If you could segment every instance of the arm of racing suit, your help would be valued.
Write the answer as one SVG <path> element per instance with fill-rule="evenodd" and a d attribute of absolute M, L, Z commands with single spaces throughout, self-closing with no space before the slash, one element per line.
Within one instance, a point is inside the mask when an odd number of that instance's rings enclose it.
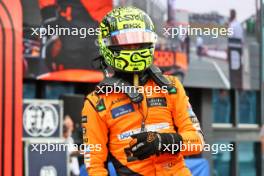
<path fill-rule="evenodd" d="M 105 163 L 107 159 L 107 155 L 108 151 L 107 149 L 108 135 L 108 130 L 107 126 L 103 120 L 101 118 L 95 108 L 91 103 L 92 103 L 89 99 L 85 99 L 84 106 L 82 112 L 82 117 L 83 137 L 84 145 L 90 147 L 90 151 L 84 151 L 84 160 L 87 170 L 88 174 L 92 176 L 104 176 L 108 175 L 108 171 L 105 167 Z"/>
<path fill-rule="evenodd" d="M 42 9 L 49 6 L 56 6 L 57 4 L 57 0 L 38 0 L 39 2 L 39 7 Z"/>
<path fill-rule="evenodd" d="M 173 80 L 175 86 L 177 91 L 176 95 L 175 93 L 176 100 L 174 100 L 174 105 L 173 111 L 174 123 L 177 128 L 177 132 L 182 136 L 184 146 L 185 145 L 190 144 L 194 147 L 188 149 L 188 148 L 184 149 L 183 147 L 180 154 L 187 155 L 192 155 L 201 153 L 203 147 L 204 141 L 203 135 L 200 126 L 199 122 L 196 116 L 192 110 L 192 108 L 189 102 L 189 99 L 186 94 L 182 84 L 181 83 L 178 79 L 174 77 Z M 197 148 L 195 147 L 193 146 L 197 146 Z"/>

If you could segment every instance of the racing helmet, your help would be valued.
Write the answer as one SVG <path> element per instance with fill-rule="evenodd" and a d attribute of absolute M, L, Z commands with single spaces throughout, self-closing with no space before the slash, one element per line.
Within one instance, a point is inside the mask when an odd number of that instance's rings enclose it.
<path fill-rule="evenodd" d="M 114 9 L 105 16 L 99 26 L 100 31 L 98 37 L 99 49 L 105 63 L 112 68 L 117 71 L 133 73 L 141 72 L 145 70 L 153 63 L 154 51 L 155 44 L 157 40 L 157 35 L 155 31 L 153 23 L 149 16 L 143 11 L 135 7 L 120 7 L 115 9 Z M 133 47 L 127 47 L 129 46 L 135 46 Z"/>

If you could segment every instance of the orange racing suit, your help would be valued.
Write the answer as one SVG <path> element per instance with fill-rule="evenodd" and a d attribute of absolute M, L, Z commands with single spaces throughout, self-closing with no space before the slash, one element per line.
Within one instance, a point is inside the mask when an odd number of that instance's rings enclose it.
<path fill-rule="evenodd" d="M 140 132 L 142 119 L 145 119 L 145 123 L 147 131 L 154 131 L 162 133 L 177 133 L 181 135 L 184 144 L 196 144 L 202 146 L 203 142 L 203 138 L 199 122 L 192 110 L 182 85 L 177 78 L 169 76 L 169 80 L 173 83 L 176 92 L 168 93 L 154 91 L 152 94 L 143 93 L 144 100 L 139 104 L 132 103 L 128 97 L 124 93 L 98 94 L 95 92 L 90 93 L 86 98 L 83 109 L 82 114 L 83 138 L 84 142 L 89 148 L 84 154 L 84 160 L 89 175 L 94 176 L 103 176 L 108 174 L 105 164 L 109 156 L 114 165 L 116 170 L 119 175 L 144 175 L 153 176 L 158 175 L 163 176 L 187 176 L 191 175 L 189 169 L 185 166 L 183 156 L 199 154 L 203 148 L 190 149 L 186 148 L 177 154 L 165 153 L 158 156 L 154 155 L 146 159 L 142 160 L 129 161 L 125 152 L 125 148 L 129 147 L 129 142 L 133 139 L 129 136 Z M 144 85 L 145 90 L 150 87 L 154 88 L 157 84 L 151 79 Z"/>

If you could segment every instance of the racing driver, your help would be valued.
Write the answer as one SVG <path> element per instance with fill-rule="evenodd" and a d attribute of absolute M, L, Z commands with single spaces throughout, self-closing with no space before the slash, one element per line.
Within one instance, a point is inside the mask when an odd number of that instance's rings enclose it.
<path fill-rule="evenodd" d="M 152 21 L 148 15 L 140 9 L 133 7 L 121 7 L 114 9 L 105 16 L 100 24 L 99 45 L 103 70 L 107 70 L 110 68 L 115 71 L 112 75 L 105 73 L 105 79 L 99 83 L 95 91 L 91 93 L 86 97 L 82 113 L 83 138 L 85 146 L 88 146 L 84 152 L 84 160 L 89 175 L 94 176 L 105 176 L 109 174 L 106 165 L 108 161 L 112 162 L 118 175 L 131 176 L 143 175 L 150 176 L 190 176 L 191 173 L 184 163 L 184 156 L 192 155 L 201 153 L 204 141 L 201 129 L 197 118 L 193 112 L 182 85 L 176 77 L 170 76 L 164 76 L 158 68 L 152 64 L 153 62 L 154 49 L 157 38 Z M 151 88 L 153 94 L 147 94 L 143 91 L 141 91 Z M 194 145 L 199 147 L 185 147 Z M 111 90 L 120 90 L 117 92 Z"/>

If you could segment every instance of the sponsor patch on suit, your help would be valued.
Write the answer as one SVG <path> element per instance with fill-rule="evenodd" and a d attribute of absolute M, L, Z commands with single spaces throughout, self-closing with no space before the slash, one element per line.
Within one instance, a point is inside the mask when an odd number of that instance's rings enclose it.
<path fill-rule="evenodd" d="M 129 113 L 134 112 L 134 106 L 133 108 L 132 104 L 126 104 L 115 108 L 111 110 L 112 117 L 115 119 L 116 118 Z"/>
<path fill-rule="evenodd" d="M 148 107 L 162 106 L 165 107 L 167 106 L 166 98 L 164 97 L 157 97 L 155 98 L 147 98 L 147 103 Z"/>

